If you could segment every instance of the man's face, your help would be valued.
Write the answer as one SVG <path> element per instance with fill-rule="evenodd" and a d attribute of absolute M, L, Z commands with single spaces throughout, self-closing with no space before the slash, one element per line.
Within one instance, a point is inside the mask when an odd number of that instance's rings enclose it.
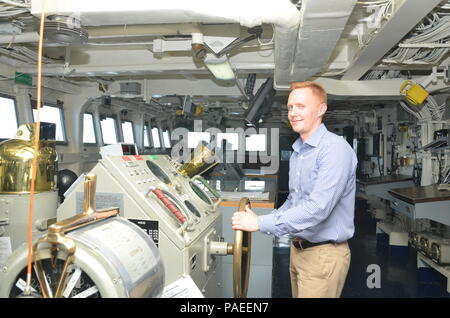
<path fill-rule="evenodd" d="M 310 88 L 300 88 L 298 89 L 294 89 L 290 94 L 288 100 L 288 118 L 293 129 L 296 133 L 300 134 L 303 140 L 310 136 L 321 123 L 323 114 L 324 114 L 327 108 L 326 104 L 321 102 L 321 100 L 314 94 Z"/>

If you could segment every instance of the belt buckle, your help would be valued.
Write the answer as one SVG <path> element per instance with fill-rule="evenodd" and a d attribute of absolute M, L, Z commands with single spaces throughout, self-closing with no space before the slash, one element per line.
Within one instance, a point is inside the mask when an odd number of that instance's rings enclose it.
<path fill-rule="evenodd" d="M 295 243 L 294 242 L 294 246 L 299 249 L 301 250 L 305 250 L 304 249 L 301 243 L 302 240 L 298 239 L 293 241 L 296 242 L 298 246 L 297 247 Z"/>

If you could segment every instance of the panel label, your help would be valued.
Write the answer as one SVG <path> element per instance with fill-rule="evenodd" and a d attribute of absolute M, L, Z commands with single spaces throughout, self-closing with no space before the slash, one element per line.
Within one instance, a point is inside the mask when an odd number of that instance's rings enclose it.
<path fill-rule="evenodd" d="M 152 239 L 158 248 L 159 248 L 159 222 L 154 220 L 131 219 L 127 219 L 131 222 L 137 225 L 142 229 L 143 229 L 148 236 Z"/>

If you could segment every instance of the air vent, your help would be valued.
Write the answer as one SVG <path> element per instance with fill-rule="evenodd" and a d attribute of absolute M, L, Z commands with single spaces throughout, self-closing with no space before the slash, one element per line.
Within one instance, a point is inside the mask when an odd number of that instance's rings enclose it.
<path fill-rule="evenodd" d="M 83 29 L 79 20 L 75 18 L 66 16 L 58 15 L 52 15 L 47 17 L 45 24 L 45 29 L 44 36 L 47 41 L 59 43 L 65 45 L 78 45 L 83 44 L 87 41 L 89 36 L 86 30 Z"/>
<path fill-rule="evenodd" d="M 133 97 L 141 95 L 142 90 L 141 85 L 141 83 L 137 82 L 127 82 L 125 83 L 120 83 L 120 94 L 124 96 L 125 97 Z"/>

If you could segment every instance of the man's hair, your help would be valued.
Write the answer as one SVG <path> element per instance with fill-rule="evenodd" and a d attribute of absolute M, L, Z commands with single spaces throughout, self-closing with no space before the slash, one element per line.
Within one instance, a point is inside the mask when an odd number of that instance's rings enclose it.
<path fill-rule="evenodd" d="M 315 82 L 311 81 L 305 81 L 301 82 L 292 82 L 290 86 L 290 91 L 292 91 L 296 89 L 305 88 L 309 88 L 312 92 L 315 95 L 320 99 L 321 103 L 327 103 L 327 94 L 324 88 L 319 84 Z"/>

